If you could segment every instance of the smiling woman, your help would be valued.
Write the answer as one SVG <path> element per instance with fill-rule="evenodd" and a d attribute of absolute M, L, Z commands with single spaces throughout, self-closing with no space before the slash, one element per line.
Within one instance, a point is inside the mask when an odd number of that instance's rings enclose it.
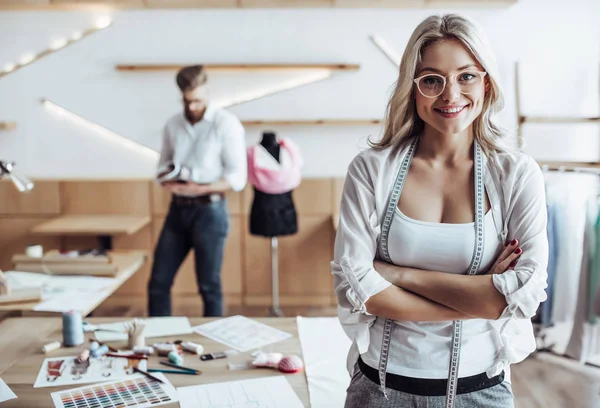
<path fill-rule="evenodd" d="M 388 105 L 385 129 L 382 139 L 358 155 L 349 166 L 343 192 L 332 266 L 340 320 L 353 343 L 348 361 L 352 380 L 347 391 L 346 408 L 361 407 L 510 407 L 514 406 L 509 366 L 524 359 L 536 348 L 530 319 L 545 296 L 547 259 L 546 206 L 542 173 L 535 161 L 510 144 L 511 140 L 493 121 L 494 114 L 504 106 L 493 57 L 479 25 L 459 15 L 430 16 L 416 28 L 402 57 L 397 85 Z"/>

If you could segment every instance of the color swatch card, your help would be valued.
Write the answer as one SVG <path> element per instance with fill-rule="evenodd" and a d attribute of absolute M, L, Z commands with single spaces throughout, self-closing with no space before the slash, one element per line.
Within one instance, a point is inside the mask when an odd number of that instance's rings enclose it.
<path fill-rule="evenodd" d="M 44 360 L 37 378 L 34 384 L 34 388 L 50 387 L 101 382 L 122 379 L 127 379 L 142 376 L 134 371 L 134 366 L 145 371 L 147 367 L 147 360 L 120 358 L 122 357 L 111 357 L 91 358 L 84 362 L 78 362 L 76 356 L 67 356 L 69 357 L 49 358 Z"/>
<path fill-rule="evenodd" d="M 52 399 L 56 408 L 86 408 L 90 407 L 101 408 L 134 407 L 139 408 L 152 407 L 178 402 L 177 392 L 162 373 L 155 373 L 154 376 L 162 380 L 164 384 L 154 380 L 144 377 L 121 381 L 115 381 L 55 392 L 51 394 Z"/>
<path fill-rule="evenodd" d="M 238 315 L 212 321 L 208 323 L 193 327 L 193 331 L 242 352 L 258 349 L 266 345 L 285 340 L 293 336 L 288 333 L 240 315 Z"/>

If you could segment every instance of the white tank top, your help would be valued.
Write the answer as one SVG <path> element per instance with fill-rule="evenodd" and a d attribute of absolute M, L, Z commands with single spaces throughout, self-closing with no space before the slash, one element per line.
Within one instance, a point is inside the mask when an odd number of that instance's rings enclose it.
<path fill-rule="evenodd" d="M 394 264 L 408 267 L 459 274 L 464 274 L 469 268 L 473 253 L 475 234 L 474 223 L 449 224 L 420 221 L 407 217 L 397 208 L 389 233 L 389 254 Z M 452 332 L 452 321 L 442 322 L 414 322 L 396 321 L 391 340 L 387 372 L 415 378 L 444 379 L 448 378 Z M 493 366 L 499 346 L 492 328 L 486 319 L 463 320 L 462 341 L 459 368 L 459 378 L 482 373 Z M 491 209 L 485 216 L 485 230 L 484 251 L 478 274 L 485 274 L 494 262 L 501 243 L 494 224 Z M 370 329 L 370 344 L 367 353 L 362 355 L 363 361 L 370 366 L 377 369 L 380 355 L 384 318 L 378 318 Z"/>

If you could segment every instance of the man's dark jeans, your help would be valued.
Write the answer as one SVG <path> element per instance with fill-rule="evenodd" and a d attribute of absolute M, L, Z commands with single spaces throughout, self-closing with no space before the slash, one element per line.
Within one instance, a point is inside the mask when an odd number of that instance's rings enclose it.
<path fill-rule="evenodd" d="M 148 312 L 150 316 L 171 316 L 171 289 L 176 273 L 192 247 L 195 255 L 195 271 L 198 288 L 204 304 L 204 316 L 223 316 L 223 300 L 221 284 L 221 268 L 224 248 L 229 229 L 229 220 L 227 210 L 227 205 L 225 200 L 207 203 L 194 202 L 190 203 L 179 203 L 172 200 L 171 205 L 155 250 L 151 276 L 148 286 Z"/>

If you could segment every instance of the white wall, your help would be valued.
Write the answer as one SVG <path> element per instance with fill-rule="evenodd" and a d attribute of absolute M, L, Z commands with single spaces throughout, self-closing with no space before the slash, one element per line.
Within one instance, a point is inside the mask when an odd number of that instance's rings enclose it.
<path fill-rule="evenodd" d="M 219 10 L 131 11 L 113 12 L 113 26 L 0 79 L 0 120 L 18 121 L 18 129 L 0 133 L 0 158 L 15 160 L 22 171 L 36 178 L 150 177 L 154 174 L 155 161 L 58 116 L 41 105 L 40 98 L 48 98 L 121 135 L 157 149 L 160 144 L 160 129 L 167 118 L 181 108 L 172 73 L 125 73 L 114 70 L 117 63 L 177 63 L 186 62 L 278 63 L 340 62 L 361 64 L 360 72 L 340 73 L 327 80 L 230 108 L 242 119 L 348 118 L 381 118 L 397 71 L 368 38 L 374 33 L 383 36 L 401 52 L 413 28 L 428 14 L 445 10 L 313 10 Z M 501 70 L 508 105 L 502 117 L 507 128 L 516 126 L 513 75 L 514 60 L 523 61 L 523 107 L 527 114 L 599 115 L 598 64 L 600 31 L 600 2 L 593 0 L 521 0 L 514 7 L 498 10 L 460 10 L 483 23 L 493 44 Z M 53 38 L 92 26 L 99 14 L 90 12 L 0 12 L 0 68 L 27 52 L 40 52 Z M 294 138 L 303 150 L 305 158 L 305 177 L 340 176 L 368 135 L 379 136 L 378 126 L 347 127 L 281 127 L 277 133 Z M 541 127 L 529 124 L 525 131 L 529 152 L 541 159 L 598 160 L 600 155 L 599 126 L 591 125 Z M 289 77 L 238 74 L 211 76 L 214 97 L 220 99 L 279 83 Z M 257 143 L 261 128 L 248 128 L 247 143 Z"/>

